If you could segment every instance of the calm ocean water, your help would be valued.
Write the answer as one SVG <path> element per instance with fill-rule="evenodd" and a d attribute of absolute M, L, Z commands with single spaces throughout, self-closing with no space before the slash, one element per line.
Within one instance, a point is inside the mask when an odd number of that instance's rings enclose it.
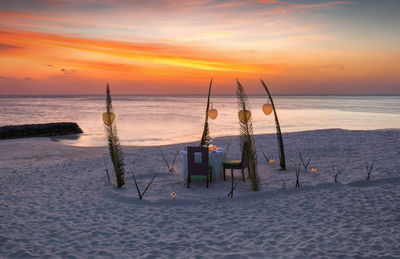
<path fill-rule="evenodd" d="M 197 140 L 201 138 L 205 114 L 206 102 L 206 96 L 164 96 L 150 95 L 146 96 L 128 95 L 113 95 L 113 105 L 117 118 L 117 126 L 121 144 L 126 145 L 142 145 L 146 146 L 171 144 Z M 367 130 L 371 129 L 400 128 L 400 95 L 391 96 L 275 96 L 274 100 L 281 126 L 282 132 L 291 132 L 320 129 L 334 128 Z M 65 121 L 77 122 L 85 133 L 77 139 L 64 140 L 64 143 L 82 146 L 102 146 L 106 144 L 101 116 L 105 109 L 105 96 L 0 96 L 0 108 L 2 112 L 0 119 L 0 126 L 34 123 L 60 122 Z M 211 100 L 214 108 L 218 110 L 218 119 L 209 121 L 211 137 L 239 135 L 238 108 L 236 96 L 212 96 Z M 265 116 L 260 108 L 267 100 L 267 96 L 249 96 L 248 100 L 252 111 L 254 134 L 275 133 L 275 124 L 273 116 Z"/>

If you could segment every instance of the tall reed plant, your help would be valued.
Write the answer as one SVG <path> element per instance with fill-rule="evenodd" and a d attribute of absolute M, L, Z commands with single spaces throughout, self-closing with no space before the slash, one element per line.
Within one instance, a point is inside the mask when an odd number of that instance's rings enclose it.
<path fill-rule="evenodd" d="M 109 86 L 107 83 L 106 92 L 106 111 L 103 115 L 103 119 L 109 151 L 110 156 L 113 166 L 116 178 L 117 186 L 119 188 L 125 184 L 124 173 L 124 168 L 125 164 L 124 161 L 124 157 L 117 133 L 117 129 L 115 119 L 115 114 L 113 113 L 112 102 Z"/>
<path fill-rule="evenodd" d="M 271 95 L 266 85 L 262 79 L 261 78 L 261 83 L 263 86 L 268 95 L 270 101 L 273 108 L 274 115 L 275 119 L 276 129 L 276 134 L 278 142 L 279 155 L 280 159 L 280 165 L 282 170 L 286 170 L 285 153 L 284 148 L 283 139 L 279 122 L 277 114 L 273 100 Z"/>
<path fill-rule="evenodd" d="M 242 121 L 239 117 L 240 131 L 240 137 L 242 150 L 245 151 L 248 157 L 249 165 L 250 176 L 252 183 L 252 187 L 253 191 L 260 191 L 260 180 L 258 175 L 257 166 L 257 156 L 254 136 L 253 133 L 253 129 L 251 116 L 251 112 L 248 105 L 247 96 L 243 87 L 237 79 L 237 87 L 236 92 L 238 103 L 239 114 L 242 112 L 244 115 Z"/>
<path fill-rule="evenodd" d="M 202 137 L 200 142 L 200 146 L 208 146 L 210 141 L 209 129 L 208 122 L 208 114 L 210 103 L 210 97 L 212 85 L 212 80 L 211 78 L 210 82 L 208 94 L 206 110 L 205 117 L 204 127 Z"/>

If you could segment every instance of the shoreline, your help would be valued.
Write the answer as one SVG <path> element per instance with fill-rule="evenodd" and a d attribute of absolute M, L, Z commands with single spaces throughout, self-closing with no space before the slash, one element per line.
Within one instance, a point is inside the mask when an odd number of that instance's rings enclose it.
<path fill-rule="evenodd" d="M 75 140 L 89 133 L 79 133 L 77 134 L 72 134 L 48 136 L 29 137 L 8 139 L 0 139 L 0 143 L 6 141 L 11 140 L 24 139 L 31 140 L 49 139 L 62 145 L 77 147 L 82 148 L 102 148 L 107 147 L 106 139 L 104 134 L 104 145 L 91 145 L 93 146 L 80 145 L 76 143 L 68 143 L 69 140 Z M 365 130 L 359 129 L 353 129 L 331 128 L 326 129 L 318 129 L 287 132 L 282 132 L 283 138 L 287 135 L 309 133 L 327 131 L 341 131 L 360 132 L 383 131 L 400 131 L 400 128 L 391 128 L 369 129 Z M 122 140 L 122 147 L 136 147 L 140 148 L 155 147 L 166 147 L 178 145 L 193 144 L 200 141 L 200 139 L 197 141 L 188 141 L 173 143 L 162 145 L 124 145 Z M 239 138 L 239 135 L 228 135 L 224 136 L 211 137 L 211 141 L 220 141 L 224 139 L 228 139 Z M 276 133 L 261 133 L 253 135 L 257 138 L 264 136 L 268 136 L 272 135 L 276 136 Z"/>

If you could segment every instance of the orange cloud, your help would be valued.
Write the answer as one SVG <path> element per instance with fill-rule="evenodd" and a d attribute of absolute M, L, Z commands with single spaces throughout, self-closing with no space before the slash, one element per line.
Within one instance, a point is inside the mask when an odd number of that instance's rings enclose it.
<path fill-rule="evenodd" d="M 29 67 L 33 78 L 44 78 L 59 75 L 60 71 L 67 75 L 96 78 L 103 77 L 108 78 L 129 79 L 150 77 L 162 79 L 166 77 L 171 78 L 168 74 L 172 71 L 178 73 L 172 77 L 196 77 L 205 73 L 218 74 L 223 76 L 227 74 L 255 74 L 276 73 L 284 70 L 283 66 L 271 64 L 259 63 L 252 64 L 237 58 L 229 58 L 227 54 L 219 53 L 192 47 L 163 44 L 147 44 L 73 37 L 26 31 L 6 30 L 2 29 L 0 33 L 0 46 L 4 46 L 0 60 L 8 63 L 8 67 L 0 69 L 1 74 L 6 74 L 15 77 L 22 77 L 21 67 Z M 48 67 L 49 63 L 53 65 Z"/>

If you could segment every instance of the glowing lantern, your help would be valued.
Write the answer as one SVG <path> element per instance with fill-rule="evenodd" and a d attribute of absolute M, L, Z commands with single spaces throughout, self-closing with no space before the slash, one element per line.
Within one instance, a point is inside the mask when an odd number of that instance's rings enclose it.
<path fill-rule="evenodd" d="M 102 116 L 104 124 L 108 126 L 109 126 L 114 122 L 115 118 L 115 114 L 111 112 L 110 113 L 106 112 L 105 111 Z"/>
<path fill-rule="evenodd" d="M 176 195 L 177 196 L 175 192 L 172 192 L 171 195 L 171 199 L 176 199 Z"/>
<path fill-rule="evenodd" d="M 274 163 L 274 159 L 272 157 L 269 161 L 270 163 Z"/>
<path fill-rule="evenodd" d="M 218 112 L 216 109 L 209 109 L 208 112 L 208 117 L 213 120 L 217 118 Z"/>
<path fill-rule="evenodd" d="M 240 122 L 244 124 L 248 122 L 251 118 L 251 112 L 249 110 L 243 111 L 245 110 L 240 110 L 238 114 L 238 115 Z"/>
<path fill-rule="evenodd" d="M 272 113 L 273 109 L 272 105 L 273 104 L 267 103 L 263 105 L 262 108 L 263 112 L 267 115 L 270 115 Z"/>
<path fill-rule="evenodd" d="M 316 172 L 317 170 L 314 166 L 311 170 L 311 172 Z"/>
<path fill-rule="evenodd" d="M 216 147 L 217 146 L 213 145 L 213 151 L 216 151 Z"/>

